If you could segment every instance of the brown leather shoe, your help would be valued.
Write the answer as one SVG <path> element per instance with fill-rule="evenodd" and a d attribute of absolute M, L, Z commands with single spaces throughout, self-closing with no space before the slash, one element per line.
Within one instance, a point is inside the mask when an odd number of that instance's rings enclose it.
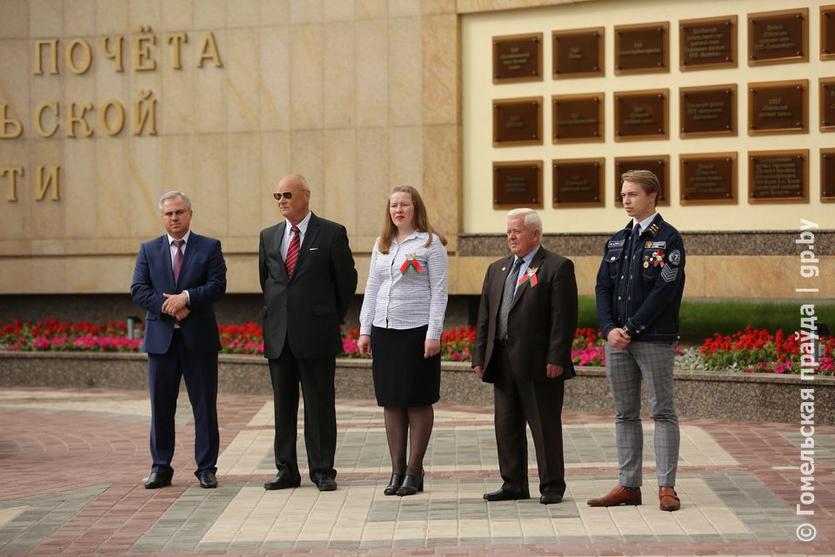
<path fill-rule="evenodd" d="M 673 488 L 669 486 L 659 487 L 659 499 L 660 503 L 659 508 L 663 511 L 675 511 L 680 509 L 680 500 Z"/>
<path fill-rule="evenodd" d="M 587 505 L 594 507 L 606 507 L 624 505 L 642 505 L 642 498 L 640 488 L 628 489 L 620 485 L 618 485 L 603 497 L 588 500 Z"/>

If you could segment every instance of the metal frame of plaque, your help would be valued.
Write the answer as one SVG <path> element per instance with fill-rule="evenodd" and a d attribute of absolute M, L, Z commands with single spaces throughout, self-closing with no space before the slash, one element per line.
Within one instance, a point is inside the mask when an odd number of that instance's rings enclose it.
<path fill-rule="evenodd" d="M 819 106 L 820 132 L 835 132 L 835 78 L 823 78 L 819 80 Z M 829 93 L 832 99 L 831 104 L 827 105 L 827 94 Z"/>
<path fill-rule="evenodd" d="M 820 60 L 830 60 L 835 59 L 835 5 L 820 6 Z"/>
<path fill-rule="evenodd" d="M 737 157 L 737 152 L 724 152 L 719 153 L 682 154 L 679 158 L 680 163 L 679 182 L 679 201 L 681 206 L 692 205 L 738 204 Z M 695 164 L 702 163 L 707 161 L 717 161 L 730 167 L 729 176 L 730 183 L 724 193 L 724 197 L 699 195 L 698 192 L 692 192 L 687 188 L 689 173 Z"/>
<path fill-rule="evenodd" d="M 535 208 L 543 208 L 543 165 L 542 161 L 536 160 L 529 160 L 527 161 L 515 161 L 493 162 L 493 205 L 494 209 L 509 209 L 522 207 Z M 526 203 L 522 201 L 513 200 L 509 201 L 503 201 L 499 193 L 499 175 L 502 170 L 512 170 L 514 169 L 527 169 L 536 171 L 536 191 L 530 201 Z"/>
<path fill-rule="evenodd" d="M 690 71 L 737 67 L 737 30 L 738 24 L 736 15 L 719 17 L 682 20 L 679 23 L 679 63 L 680 71 Z M 696 28 L 712 27 L 713 26 L 725 27 L 723 35 L 727 37 L 727 44 L 721 45 L 726 52 L 726 56 L 720 56 L 723 60 L 716 61 L 717 56 L 704 56 L 708 61 L 700 61 L 689 59 L 687 47 L 689 35 L 689 29 Z M 719 40 L 714 37 L 703 36 L 694 42 L 705 43 L 697 46 L 704 48 L 698 52 L 711 52 L 716 46 L 715 42 Z"/>
<path fill-rule="evenodd" d="M 500 99 L 493 99 L 493 147 L 507 147 L 529 145 L 541 145 L 543 142 L 543 97 L 524 97 L 522 98 Z M 513 107 L 516 106 L 530 108 L 536 111 L 536 129 L 525 135 L 531 137 L 528 139 L 502 139 L 499 133 L 500 127 L 500 112 L 503 107 Z"/>
<path fill-rule="evenodd" d="M 835 203 L 835 149 L 820 149 L 820 201 L 826 203 Z"/>
<path fill-rule="evenodd" d="M 558 144 L 597 142 L 601 142 L 605 141 L 604 132 L 604 93 L 598 93 L 567 95 L 556 95 L 552 96 L 552 144 Z M 580 123 L 575 125 L 580 126 L 593 127 L 592 133 L 587 135 L 568 137 L 564 135 L 560 138 L 560 117 L 561 111 L 560 104 L 584 102 L 596 103 L 597 117 L 597 125 Z"/>
<path fill-rule="evenodd" d="M 679 110 L 680 137 L 684 139 L 701 137 L 724 136 L 736 136 L 738 127 L 737 122 L 737 84 L 725 84 L 721 85 L 683 88 L 680 89 Z M 697 122 L 691 120 L 687 110 L 687 96 L 692 98 L 701 95 L 706 98 L 699 104 L 704 104 L 703 109 L 708 112 L 695 120 L 706 119 L 716 108 L 715 103 L 720 101 L 710 100 L 710 96 L 728 97 L 730 106 L 728 120 L 722 119 L 715 128 L 707 129 L 708 126 L 701 127 Z"/>
<path fill-rule="evenodd" d="M 614 139 L 616 142 L 654 140 L 669 139 L 669 89 L 654 89 L 650 90 L 630 91 L 614 92 Z M 623 133 L 627 130 L 622 129 L 621 115 L 621 106 L 625 99 L 639 98 L 640 97 L 654 97 L 654 101 L 648 99 L 648 102 L 662 102 L 661 110 L 663 114 L 662 128 L 654 128 L 656 131 L 652 133 L 638 134 L 633 133 L 629 134 Z"/>
<path fill-rule="evenodd" d="M 669 155 L 659 155 L 657 156 L 616 157 L 614 161 L 614 197 L 616 206 L 622 208 L 623 205 L 620 198 L 622 185 L 620 177 L 625 171 L 629 169 L 624 167 L 625 164 L 633 169 L 644 169 L 649 170 L 655 173 L 659 180 L 661 189 L 658 201 L 657 206 L 670 206 L 670 159 Z"/>
<path fill-rule="evenodd" d="M 614 44 L 615 50 L 614 55 L 615 75 L 623 75 L 653 73 L 664 73 L 669 72 L 669 21 L 651 23 L 614 26 L 614 33 L 615 39 Z M 637 33 L 662 33 L 661 46 L 662 51 L 654 63 L 643 66 L 635 66 L 629 67 L 621 58 L 621 42 L 625 35 L 631 35 Z"/>
<path fill-rule="evenodd" d="M 605 76 L 605 27 L 600 27 L 552 31 L 552 74 L 554 79 L 562 79 Z M 597 42 L 597 56 L 591 67 L 579 69 L 560 67 L 560 42 L 570 42 L 572 38 L 590 39 Z M 568 48 L 572 47 L 569 43 Z"/>
<path fill-rule="evenodd" d="M 492 37 L 492 75 L 494 84 L 516 83 L 520 82 L 539 81 L 543 80 L 543 33 L 531 33 L 529 34 L 524 34 L 497 36 Z M 499 63 L 500 59 L 500 49 L 503 43 L 519 43 L 523 45 L 528 41 L 534 45 L 532 52 L 535 52 L 536 59 L 533 64 L 535 67 L 530 69 L 522 75 L 502 75 L 501 67 Z"/>
<path fill-rule="evenodd" d="M 605 175 L 605 158 L 584 158 L 582 159 L 560 159 L 552 160 L 552 206 L 555 208 L 569 208 L 602 207 L 605 205 L 604 193 Z M 558 176 L 559 170 L 571 167 L 587 167 L 592 174 L 596 174 L 597 187 L 597 191 L 592 194 L 593 199 L 586 201 L 575 201 L 559 200 L 560 193 Z"/>
<path fill-rule="evenodd" d="M 808 28 L 809 17 L 808 8 L 800 8 L 796 9 L 753 13 L 748 14 L 748 62 L 749 66 L 803 62 L 807 62 L 809 58 L 809 33 Z M 795 49 L 791 54 L 772 57 L 755 56 L 755 43 L 757 36 L 758 26 L 765 25 L 767 32 L 774 33 L 767 29 L 771 22 L 788 19 L 786 18 L 794 18 L 801 21 L 800 50 Z M 773 37 L 768 37 L 773 41 Z"/>
<path fill-rule="evenodd" d="M 752 136 L 761 135 L 808 133 L 808 80 L 798 80 L 748 83 L 748 134 Z M 768 94 L 769 90 L 773 94 L 782 90 L 793 95 L 799 93 L 801 97 L 800 102 L 801 115 L 799 120 L 793 120 L 796 125 L 779 128 L 770 128 L 758 126 L 758 122 L 755 118 L 755 107 L 761 105 L 756 98 L 761 94 Z M 772 103 L 770 98 L 768 106 L 775 113 L 786 104 Z M 779 101 L 782 102 L 782 96 Z"/>
<path fill-rule="evenodd" d="M 791 203 L 808 203 L 809 199 L 809 149 L 799 149 L 797 150 L 753 151 L 748 152 L 748 200 L 749 204 Z M 802 192 L 800 196 L 754 197 L 755 165 L 757 158 L 784 158 L 786 157 L 798 158 L 802 160 L 802 184 L 801 188 Z"/>

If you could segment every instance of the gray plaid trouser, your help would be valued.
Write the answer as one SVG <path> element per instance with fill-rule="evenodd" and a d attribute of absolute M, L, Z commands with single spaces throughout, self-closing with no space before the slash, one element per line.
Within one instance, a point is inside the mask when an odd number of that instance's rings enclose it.
<path fill-rule="evenodd" d="M 643 377 L 650 406 L 650 414 L 655 423 L 654 439 L 656 462 L 656 472 L 659 486 L 675 486 L 680 440 L 679 428 L 673 401 L 673 372 L 674 344 L 649 342 L 632 342 L 624 349 L 617 349 L 606 343 L 606 370 L 615 404 L 616 416 L 616 439 L 618 452 L 619 484 L 628 487 L 640 487 L 642 483 L 642 462 L 643 434 L 640 416 L 641 402 L 641 382 Z"/>

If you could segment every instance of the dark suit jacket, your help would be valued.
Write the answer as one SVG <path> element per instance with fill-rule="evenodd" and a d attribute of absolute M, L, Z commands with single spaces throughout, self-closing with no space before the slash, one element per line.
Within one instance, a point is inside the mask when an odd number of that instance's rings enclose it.
<path fill-rule="evenodd" d="M 226 291 L 226 267 L 219 240 L 192 233 L 186 246 L 183 263 L 178 283 L 174 284 L 170 247 L 166 235 L 142 244 L 137 259 L 131 287 L 131 294 L 134 302 L 146 309 L 145 330 L 143 349 L 150 354 L 163 354 L 167 352 L 173 335 L 175 320 L 172 316 L 162 313 L 163 293 L 178 293 L 188 289 L 190 314 L 180 323 L 183 341 L 189 350 L 196 353 L 218 352 L 221 348 L 216 317 L 213 305 Z"/>
<path fill-rule="evenodd" d="M 562 365 L 564 369 L 560 378 L 567 379 L 575 375 L 571 355 L 572 345 L 577 326 L 578 312 L 577 286 L 572 261 L 540 247 L 532 259 L 531 268 L 537 268 L 537 285 L 533 288 L 529 281 L 518 288 L 509 313 L 507 348 L 514 373 L 536 380 L 546 380 L 546 364 Z M 513 255 L 494 262 L 489 267 L 485 277 L 479 311 L 472 365 L 484 368 L 483 382 L 493 382 L 494 375 L 492 365 L 496 362 L 492 359 L 499 308 L 505 281 L 512 267 Z"/>
<path fill-rule="evenodd" d="M 281 255 L 281 246 L 286 228 L 286 221 L 263 230 L 260 235 L 259 256 L 259 271 L 261 288 L 264 294 L 263 327 L 266 358 L 273 359 L 280 357 L 286 338 L 296 358 L 317 358 L 333 356 L 343 351 L 339 329 L 357 286 L 357 276 L 345 226 L 311 215 L 292 280 L 288 278 L 284 261 Z"/>

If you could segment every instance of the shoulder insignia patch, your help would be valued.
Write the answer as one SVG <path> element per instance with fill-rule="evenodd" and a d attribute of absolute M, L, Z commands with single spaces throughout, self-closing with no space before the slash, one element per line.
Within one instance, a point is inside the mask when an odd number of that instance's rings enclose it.
<path fill-rule="evenodd" d="M 680 253 L 678 249 L 671 251 L 668 257 L 668 262 L 672 265 L 679 265 L 680 263 L 681 257 Z"/>

